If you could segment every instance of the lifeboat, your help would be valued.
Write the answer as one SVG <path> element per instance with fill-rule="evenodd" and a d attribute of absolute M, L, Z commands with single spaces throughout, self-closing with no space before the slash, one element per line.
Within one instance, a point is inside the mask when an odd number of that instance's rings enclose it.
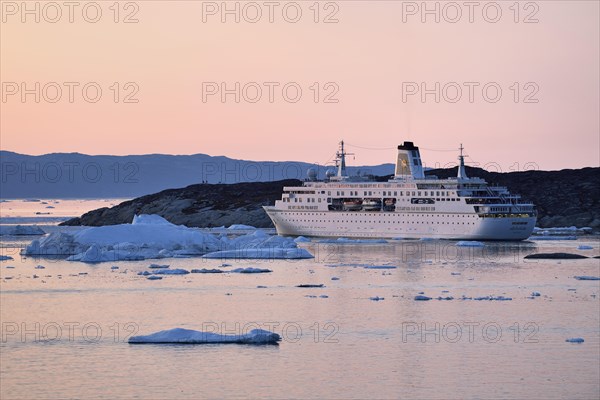
<path fill-rule="evenodd" d="M 351 200 L 346 200 L 343 202 L 343 206 L 344 210 L 349 211 L 357 211 L 361 209 L 362 207 L 362 201 L 359 199 L 353 199 Z"/>

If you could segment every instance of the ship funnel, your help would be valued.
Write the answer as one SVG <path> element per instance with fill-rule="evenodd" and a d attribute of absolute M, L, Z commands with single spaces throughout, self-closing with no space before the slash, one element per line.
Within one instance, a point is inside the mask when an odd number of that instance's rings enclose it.
<path fill-rule="evenodd" d="M 415 179 L 424 179 L 424 174 L 420 156 L 419 147 L 414 146 L 413 142 L 404 142 L 403 144 L 398 146 L 398 153 L 396 165 L 395 178 L 404 178 L 411 177 Z"/>

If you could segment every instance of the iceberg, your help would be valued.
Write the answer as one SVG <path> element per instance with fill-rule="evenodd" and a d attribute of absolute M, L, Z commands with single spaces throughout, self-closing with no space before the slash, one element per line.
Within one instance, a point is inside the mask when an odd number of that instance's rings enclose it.
<path fill-rule="evenodd" d="M 13 260 L 13 257 L 10 256 L 0 255 L 0 261 Z"/>
<path fill-rule="evenodd" d="M 96 262 L 168 258 L 206 255 L 206 258 L 305 258 L 313 257 L 307 250 L 298 248 L 292 238 L 277 236 L 271 236 L 260 230 L 248 234 L 230 238 L 225 235 L 218 236 L 198 229 L 175 225 L 157 215 L 136 215 L 131 224 L 125 224 L 97 227 L 89 227 L 71 233 L 63 232 L 54 232 L 44 238 L 33 240 L 26 248 L 23 254 L 48 256 L 59 255 L 68 255 L 68 261 Z"/>
<path fill-rule="evenodd" d="M 44 231 L 36 225 L 13 225 L 15 226 L 7 225 L 0 225 L 0 235 L 43 235 L 47 232 Z"/>
<path fill-rule="evenodd" d="M 225 229 L 232 230 L 254 230 L 258 229 L 256 227 L 242 224 L 234 224 Z"/>
<path fill-rule="evenodd" d="M 245 334 L 235 335 L 225 335 L 180 328 L 170 329 L 143 336 L 133 336 L 127 341 L 131 344 L 226 344 L 232 343 L 241 344 L 277 344 L 281 339 L 280 335 L 276 333 L 260 329 L 254 329 Z"/>

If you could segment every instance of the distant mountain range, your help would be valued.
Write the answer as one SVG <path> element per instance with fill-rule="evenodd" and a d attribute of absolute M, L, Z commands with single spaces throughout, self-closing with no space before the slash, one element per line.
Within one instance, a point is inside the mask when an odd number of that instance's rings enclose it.
<path fill-rule="evenodd" d="M 222 156 L 210 156 L 205 154 L 185 155 L 169 155 L 157 154 L 120 156 L 98 155 L 94 156 L 77 153 L 56 153 L 34 156 L 5 151 L 0 151 L 0 198 L 6 199 L 15 198 L 131 198 L 158 192 L 166 189 L 185 187 L 193 184 L 210 183 L 268 182 L 289 179 L 305 179 L 308 168 L 314 168 L 320 178 L 324 177 L 326 171 L 334 166 L 323 166 L 297 161 L 282 162 L 237 160 Z M 394 164 L 380 164 L 382 165 L 348 167 L 348 172 L 352 175 L 387 175 L 393 173 Z"/>

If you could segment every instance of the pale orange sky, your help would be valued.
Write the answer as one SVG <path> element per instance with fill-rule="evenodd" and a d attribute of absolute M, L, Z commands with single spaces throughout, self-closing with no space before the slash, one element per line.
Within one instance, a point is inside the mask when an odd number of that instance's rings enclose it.
<path fill-rule="evenodd" d="M 575 168 L 600 165 L 599 1 L 544 1 L 519 3 L 519 23 L 515 23 L 514 1 L 498 2 L 502 14 L 497 24 L 485 21 L 481 2 L 469 23 L 468 8 L 458 1 L 463 16 L 456 24 L 447 21 L 455 16 L 455 9 L 441 9 L 439 24 L 430 15 L 421 23 L 421 13 L 402 15 L 422 2 L 382 1 L 341 1 L 320 3 L 319 23 L 314 23 L 313 1 L 296 1 L 303 13 L 298 23 L 286 22 L 281 8 L 291 2 L 278 2 L 272 24 L 268 20 L 268 8 L 259 2 L 263 16 L 257 23 L 247 22 L 241 12 L 238 24 L 230 14 L 224 24 L 218 15 L 202 15 L 207 1 L 136 1 L 138 23 L 114 23 L 113 0 L 100 2 L 103 17 L 96 24 L 84 21 L 81 8 L 74 9 L 74 23 L 68 23 L 68 8 L 62 8 L 62 19 L 54 24 L 44 20 L 54 18 L 54 9 L 40 10 L 41 22 L 35 23 L 31 14 L 23 24 L 18 2 L 2 2 L 0 78 L 4 87 L 0 104 L 1 149 L 25 153 L 78 152 L 92 154 L 203 153 L 255 160 L 298 160 L 321 163 L 329 161 L 340 139 L 359 147 L 391 148 L 408 139 L 425 149 L 455 149 L 462 141 L 472 162 L 497 163 L 503 170 L 518 169 L 531 162 L 543 169 Z M 223 103 L 217 94 L 203 102 L 203 84 L 207 81 L 227 84 L 257 82 L 263 89 L 262 98 L 254 104 L 242 98 L 238 104 L 230 94 Z M 63 85 L 63 95 L 55 104 L 28 94 L 22 103 L 20 93 L 6 94 L 12 83 L 21 84 L 78 82 L 73 104 L 69 102 L 67 87 Z M 436 104 L 433 93 L 422 101 L 420 94 L 403 96 L 403 86 L 424 82 L 429 89 L 455 82 L 463 89 L 462 97 L 456 104 L 448 101 L 455 93 L 452 88 Z M 394 150 L 380 151 L 349 147 L 357 156 L 350 164 L 394 163 Z M 89 82 L 97 82 L 104 94 L 96 104 L 84 101 L 80 87 Z M 422 150 L 427 165 L 455 161 L 456 153 Z M 293 81 L 303 90 L 297 103 L 284 100 L 281 87 Z M 484 100 L 481 88 L 492 81 L 503 91 L 496 103 Z M 122 103 L 126 82 L 136 83 L 138 103 Z M 337 85 L 336 103 L 322 102 L 334 86 L 324 87 L 329 81 Z M 115 104 L 110 86 L 117 81 L 120 85 L 120 101 Z M 265 82 L 279 82 L 271 104 Z M 478 82 L 471 104 L 465 82 Z M 121 2 L 119 20 L 136 9 Z M 320 83 L 320 102 L 314 103 L 313 82 Z M 334 11 L 338 23 L 322 23 L 324 17 Z M 524 103 L 525 96 L 536 90 L 536 103 Z M 523 23 L 529 14 L 540 22 Z M 514 102 L 515 88 L 520 88 L 518 102 Z M 496 11 L 489 8 L 486 17 L 493 18 Z M 293 7 L 289 5 L 287 17 L 295 15 Z M 246 18 L 253 18 L 255 12 L 248 8 Z"/>

